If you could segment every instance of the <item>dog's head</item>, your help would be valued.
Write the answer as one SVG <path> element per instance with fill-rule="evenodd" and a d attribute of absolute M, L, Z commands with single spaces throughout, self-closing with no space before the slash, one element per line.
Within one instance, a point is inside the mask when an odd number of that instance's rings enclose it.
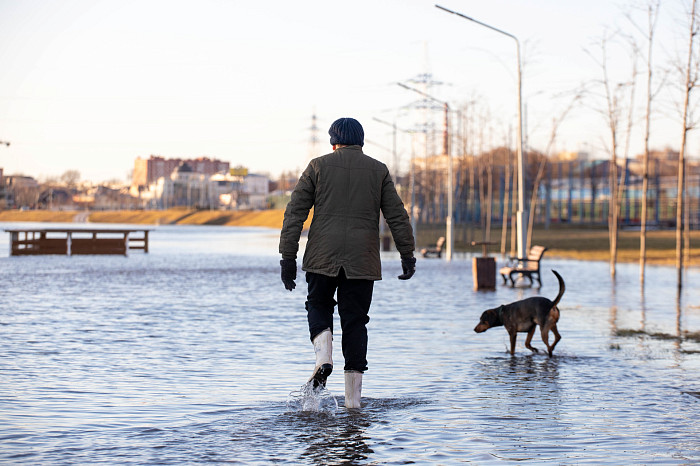
<path fill-rule="evenodd" d="M 490 309 L 483 312 L 481 316 L 478 325 L 474 329 L 475 333 L 480 333 L 484 332 L 490 328 L 497 326 L 503 325 L 499 315 L 501 310 L 504 306 L 499 306 L 498 308 Z"/>

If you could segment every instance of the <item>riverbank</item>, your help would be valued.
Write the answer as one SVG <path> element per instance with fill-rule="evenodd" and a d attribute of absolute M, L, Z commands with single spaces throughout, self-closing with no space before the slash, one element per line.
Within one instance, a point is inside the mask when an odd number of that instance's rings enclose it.
<path fill-rule="evenodd" d="M 71 211 L 24 211 L 12 210 L 0 211 L 0 222 L 65 222 L 82 221 L 97 223 L 143 224 L 157 225 L 180 224 L 203 225 L 249 226 L 276 228 L 281 228 L 284 211 L 280 209 L 260 211 L 236 211 L 196 210 L 176 208 L 167 210 L 151 211 L 136 210 L 130 211 L 97 211 L 93 212 Z"/>
<path fill-rule="evenodd" d="M 266 227 L 281 229 L 284 211 L 280 209 L 260 211 L 203 211 L 183 209 L 169 209 L 161 211 L 105 211 L 93 212 L 63 211 L 18 211 L 14 210 L 0 211 L 0 222 L 71 222 L 80 220 L 92 223 L 109 223 L 163 225 L 174 224 Z M 564 225 L 554 225 L 548 229 L 535 228 L 532 243 L 545 245 L 549 249 L 545 256 L 584 260 L 609 261 L 608 230 L 604 227 L 587 227 Z M 661 264 L 670 265 L 675 263 L 675 230 L 654 230 L 647 233 L 647 260 L 649 264 Z M 637 262 L 639 258 L 639 231 L 624 230 L 619 233 L 618 262 Z M 481 230 L 455 231 L 455 251 L 476 251 L 481 249 L 470 246 L 471 239 L 482 241 Z M 434 243 L 438 237 L 445 235 L 444 226 L 428 226 L 420 225 L 417 234 L 418 248 Z M 691 248 L 687 263 L 691 266 L 700 266 L 700 231 L 691 232 Z M 500 244 L 491 248 L 492 253 L 500 252 L 501 229 L 492 229 L 490 241 Z M 506 243 L 506 253 L 510 253 L 510 244 Z"/>
<path fill-rule="evenodd" d="M 545 257 L 555 257 L 579 260 L 609 261 L 610 256 L 608 228 L 604 226 L 587 226 L 558 224 L 545 229 L 541 226 L 536 226 L 533 233 L 531 244 L 543 245 L 548 248 Z M 646 241 L 646 260 L 648 264 L 661 265 L 674 265 L 676 261 L 676 230 L 648 230 Z M 639 263 L 640 233 L 638 229 L 619 230 L 618 240 L 617 263 Z M 481 250 L 481 247 L 471 247 L 471 241 L 483 241 L 482 231 L 477 229 L 455 232 L 455 251 L 472 251 Z M 417 236 L 419 244 L 429 244 L 441 236 L 445 236 L 445 226 L 419 226 Z M 685 260 L 688 266 L 700 266 L 700 231 L 692 231 L 691 236 L 691 247 Z M 496 244 L 489 247 L 492 254 L 497 255 L 501 252 L 501 228 L 493 228 L 488 240 Z M 509 229 L 505 249 L 505 255 L 516 255 L 511 250 L 511 233 Z"/>

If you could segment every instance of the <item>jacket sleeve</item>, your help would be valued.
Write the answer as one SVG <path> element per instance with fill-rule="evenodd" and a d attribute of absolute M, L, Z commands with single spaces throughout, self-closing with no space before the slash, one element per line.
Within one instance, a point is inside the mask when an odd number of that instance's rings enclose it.
<path fill-rule="evenodd" d="M 415 246 L 413 232 L 408 214 L 399 195 L 396 190 L 396 188 L 387 169 L 382 186 L 381 209 L 389 227 L 397 249 L 402 257 L 413 256 Z"/>
<path fill-rule="evenodd" d="M 283 259 L 296 259 L 299 246 L 299 241 L 304 222 L 308 217 L 310 210 L 314 206 L 315 192 L 315 171 L 311 163 L 309 164 L 298 181 L 291 195 L 291 199 L 286 208 L 280 238 L 279 251 L 282 255 Z"/>

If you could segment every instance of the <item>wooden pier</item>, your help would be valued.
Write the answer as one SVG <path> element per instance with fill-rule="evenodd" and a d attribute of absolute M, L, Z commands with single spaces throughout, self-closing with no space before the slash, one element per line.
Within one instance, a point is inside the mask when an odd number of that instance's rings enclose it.
<path fill-rule="evenodd" d="M 142 250 L 148 254 L 148 229 L 71 229 L 48 228 L 44 229 L 5 229 L 11 236 L 10 247 L 10 256 L 29 255 L 99 255 L 104 254 L 123 255 L 127 256 L 130 250 Z"/>

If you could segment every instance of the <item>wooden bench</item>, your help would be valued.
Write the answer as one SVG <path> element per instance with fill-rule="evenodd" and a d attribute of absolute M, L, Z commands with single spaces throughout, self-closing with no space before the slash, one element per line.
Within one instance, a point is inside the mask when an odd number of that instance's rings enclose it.
<path fill-rule="evenodd" d="M 526 258 L 520 258 L 510 257 L 506 265 L 498 271 L 503 278 L 505 286 L 510 279 L 511 287 L 515 285 L 514 275 L 528 278 L 531 286 L 533 283 L 533 275 L 537 280 L 541 288 L 542 285 L 540 271 L 540 262 L 547 248 L 539 245 L 535 245 L 530 250 Z"/>
<path fill-rule="evenodd" d="M 426 248 L 421 249 L 421 253 L 423 257 L 429 257 L 433 255 L 440 259 L 445 241 L 445 237 L 440 237 L 434 247 Z"/>

